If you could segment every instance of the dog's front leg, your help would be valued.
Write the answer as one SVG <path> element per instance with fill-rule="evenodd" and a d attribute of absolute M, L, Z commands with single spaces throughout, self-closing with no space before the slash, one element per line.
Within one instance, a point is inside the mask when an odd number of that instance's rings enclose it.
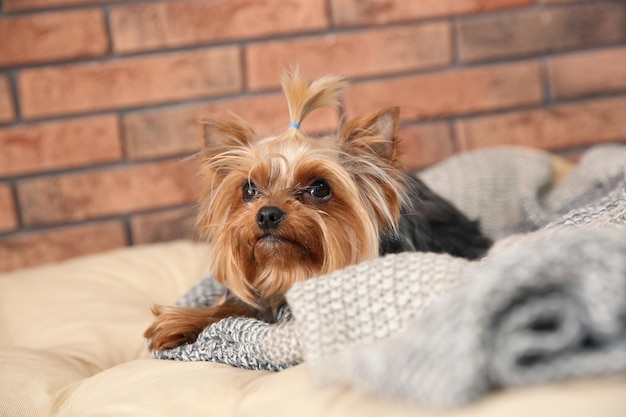
<path fill-rule="evenodd" d="M 156 318 L 144 333 L 144 337 L 149 339 L 149 349 L 161 351 L 179 346 L 186 343 L 190 343 L 196 340 L 198 335 L 208 326 L 227 317 L 256 317 L 259 313 L 254 307 L 250 306 L 231 296 L 225 295 L 212 306 L 204 308 L 200 308 L 165 306 L 153 306 L 152 311 Z"/>

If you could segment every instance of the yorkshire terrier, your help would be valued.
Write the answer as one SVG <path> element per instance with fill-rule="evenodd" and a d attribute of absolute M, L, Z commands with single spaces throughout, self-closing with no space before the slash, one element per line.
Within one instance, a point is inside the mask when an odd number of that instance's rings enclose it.
<path fill-rule="evenodd" d="M 206 308 L 154 307 L 155 321 L 144 333 L 150 349 L 163 350 L 194 341 L 205 327 L 226 317 L 243 316 L 269 321 L 275 320 L 279 308 L 285 301 L 285 294 L 294 283 L 331 272 L 384 254 L 405 251 L 433 251 L 473 259 L 480 257 L 492 243 L 480 231 L 479 226 L 413 176 L 404 173 L 399 159 L 397 133 L 399 109 L 393 108 L 348 120 L 332 136 L 313 138 L 300 131 L 300 124 L 311 111 L 321 107 L 338 107 L 345 81 L 341 76 L 326 76 L 307 84 L 296 71 L 282 73 L 281 84 L 287 99 L 291 121 L 288 129 L 278 136 L 259 138 L 248 123 L 235 115 L 207 121 L 206 147 L 199 155 L 206 189 L 201 197 L 199 219 L 202 235 L 211 243 L 210 266 L 213 277 L 228 289 L 212 306 Z"/>

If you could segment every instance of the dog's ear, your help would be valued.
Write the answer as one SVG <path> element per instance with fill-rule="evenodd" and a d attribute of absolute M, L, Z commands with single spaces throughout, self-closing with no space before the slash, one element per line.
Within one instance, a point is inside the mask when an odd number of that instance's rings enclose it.
<path fill-rule="evenodd" d="M 397 132 L 399 116 L 399 107 L 393 107 L 373 114 L 357 117 L 344 124 L 339 133 L 339 138 L 342 142 L 343 147 L 348 153 L 358 155 L 374 155 L 387 161 L 394 163 L 398 161 L 397 138 Z"/>
<path fill-rule="evenodd" d="M 234 113 L 230 113 L 225 117 L 216 117 L 206 118 L 202 120 L 204 147 L 209 148 L 220 146 L 244 146 L 249 144 L 255 139 L 256 135 L 249 123 Z"/>

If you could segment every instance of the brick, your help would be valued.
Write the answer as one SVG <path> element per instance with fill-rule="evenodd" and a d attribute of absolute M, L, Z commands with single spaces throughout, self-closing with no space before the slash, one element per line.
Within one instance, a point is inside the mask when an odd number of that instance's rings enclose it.
<path fill-rule="evenodd" d="M 409 1 L 385 0 L 331 0 L 330 4 L 333 24 L 337 26 L 345 26 L 371 24 L 380 24 L 413 20 L 427 18 L 482 12 L 526 6 L 531 4 L 534 0 L 457 0 L 453 1 L 431 0 Z"/>
<path fill-rule="evenodd" d="M 134 244 L 143 244 L 168 241 L 181 239 L 192 240 L 197 240 L 196 227 L 195 229 L 197 211 L 195 207 L 186 207 L 181 209 L 168 210 L 160 212 L 132 216 L 130 224 Z"/>
<path fill-rule="evenodd" d="M 130 159 L 144 159 L 195 152 L 203 146 L 203 135 L 200 120 L 204 117 L 214 114 L 221 115 L 231 112 L 238 114 L 251 124 L 258 135 L 263 136 L 280 133 L 287 128 L 289 121 L 287 105 L 283 93 L 274 93 L 237 99 L 222 100 L 206 104 L 127 113 L 123 119 L 123 125 L 127 154 Z M 334 130 L 338 124 L 338 113 L 333 109 L 320 109 L 313 112 L 302 124 L 304 132 L 316 133 Z"/>
<path fill-rule="evenodd" d="M 0 67 L 5 66 L 73 59 L 103 55 L 108 52 L 108 42 L 103 12 L 99 10 L 79 10 L 77 11 L 58 12 L 12 17 L 6 17 L 0 20 Z"/>
<path fill-rule="evenodd" d="M 23 115 L 28 118 L 41 117 L 152 104 L 232 93 L 240 91 L 242 86 L 242 79 L 239 58 L 239 51 L 237 47 L 225 47 L 214 49 L 129 58 L 98 63 L 80 64 L 23 71 L 18 76 L 18 85 Z"/>
<path fill-rule="evenodd" d="M 539 2 L 543 4 L 551 4 L 570 3 L 574 3 L 588 1 L 594 1 L 592 0 L 540 0 Z"/>
<path fill-rule="evenodd" d="M 615 43 L 626 40 L 626 3 L 622 2 L 596 4 L 582 4 L 576 7 L 539 8 L 517 13 L 490 15 L 461 21 L 459 27 L 459 51 L 461 59 L 465 62 L 472 62 L 532 55 L 564 50 Z"/>
<path fill-rule="evenodd" d="M 112 9 L 110 13 L 112 37 L 115 50 L 122 53 L 184 46 L 219 41 L 262 37 L 325 29 L 329 25 L 324 0 L 268 0 L 260 2 L 248 0 L 214 1 L 197 1 L 161 1 L 119 6 Z"/>
<path fill-rule="evenodd" d="M 129 159 L 134 160 L 152 159 L 166 156 L 186 154 L 196 152 L 202 148 L 202 126 L 200 122 L 203 106 L 187 106 L 172 108 L 135 112 L 124 115 L 122 124 L 124 133 L 126 154 Z"/>
<path fill-rule="evenodd" d="M 13 121 L 15 118 L 15 112 L 10 86 L 8 79 L 4 76 L 0 76 L 0 123 Z"/>
<path fill-rule="evenodd" d="M 548 66 L 553 90 L 558 98 L 565 98 L 612 92 L 626 89 L 626 47 L 620 47 L 603 50 L 548 58 Z"/>
<path fill-rule="evenodd" d="M 59 122 L 35 124 L 4 128 L 0 128 L 0 177 L 7 176 L 75 167 L 119 160 L 123 158 L 117 116 L 105 116 L 84 118 Z"/>
<path fill-rule="evenodd" d="M 122 0 L 3 0 L 3 11 L 8 12 L 21 11 L 28 10 L 45 9 L 57 7 L 79 5 L 110 3 L 116 2 Z"/>
<path fill-rule="evenodd" d="M 401 159 L 406 170 L 411 171 L 427 167 L 448 157 L 455 153 L 455 147 L 450 127 L 447 122 L 435 122 L 431 123 L 413 125 L 402 127 L 399 132 L 400 141 L 398 146 L 401 153 Z"/>
<path fill-rule="evenodd" d="M 400 27 L 385 29 L 372 29 L 355 33 L 347 33 L 250 44 L 246 49 L 246 58 L 248 74 L 248 86 L 252 89 L 262 89 L 276 87 L 278 83 L 278 75 L 281 68 L 288 68 L 296 62 L 305 70 L 307 77 L 313 78 L 330 73 L 337 73 L 354 77 L 380 75 L 385 73 L 415 70 L 449 65 L 452 59 L 451 52 L 450 25 L 446 22 L 438 22 L 408 27 Z"/>
<path fill-rule="evenodd" d="M 541 103 L 543 99 L 540 70 L 538 64 L 532 61 L 512 64 L 470 68 L 439 73 L 372 81 L 354 84 L 347 89 L 345 101 L 350 114 L 357 115 L 377 111 L 388 106 L 401 106 L 400 117 L 404 120 L 423 119 L 494 110 Z"/>
<path fill-rule="evenodd" d="M 5 183 L 0 183 L 0 232 L 7 232 L 16 229 L 19 225 L 13 193 L 13 191 L 10 185 Z"/>
<path fill-rule="evenodd" d="M 22 218 L 25 225 L 30 226 L 77 221 L 173 206 L 195 202 L 197 198 L 196 176 L 197 170 L 195 161 L 182 161 L 175 160 L 149 164 L 125 166 L 101 170 L 25 180 L 18 182 L 18 196 L 22 210 Z"/>
<path fill-rule="evenodd" d="M 464 150 L 506 144 L 520 145 L 552 150 L 563 149 L 614 141 L 626 140 L 626 96 L 621 97 L 560 105 L 548 109 L 514 112 L 506 114 L 481 117 L 458 121 L 459 142 Z"/>
<path fill-rule="evenodd" d="M 127 245 L 127 238 L 125 228 L 122 222 L 114 221 L 106 222 L 24 233 L 13 235 L 0 240 L 0 271 L 6 271 L 24 267 L 30 267 L 63 260 L 75 257 L 119 248 Z"/>

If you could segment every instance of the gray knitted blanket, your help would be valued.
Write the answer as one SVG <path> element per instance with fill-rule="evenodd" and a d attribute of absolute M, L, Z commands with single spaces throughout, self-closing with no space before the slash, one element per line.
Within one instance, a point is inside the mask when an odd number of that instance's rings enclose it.
<path fill-rule="evenodd" d="M 247 369 L 281 370 L 306 360 L 315 382 L 340 383 L 411 403 L 437 407 L 460 406 L 496 389 L 626 371 L 626 145 L 605 145 L 587 151 L 570 174 L 555 186 L 551 185 L 553 160 L 547 153 L 507 147 L 472 152 L 456 156 L 420 174 L 421 179 L 471 217 L 480 219 L 485 231 L 498 241 L 482 261 L 472 262 L 442 254 L 424 253 L 393 254 L 297 284 L 287 293 L 288 304 L 274 325 L 247 318 L 228 318 L 203 330 L 196 342 L 152 355 L 164 359 L 220 362 Z M 207 306 L 222 293 L 223 287 L 206 277 L 179 301 L 178 305 Z"/>

